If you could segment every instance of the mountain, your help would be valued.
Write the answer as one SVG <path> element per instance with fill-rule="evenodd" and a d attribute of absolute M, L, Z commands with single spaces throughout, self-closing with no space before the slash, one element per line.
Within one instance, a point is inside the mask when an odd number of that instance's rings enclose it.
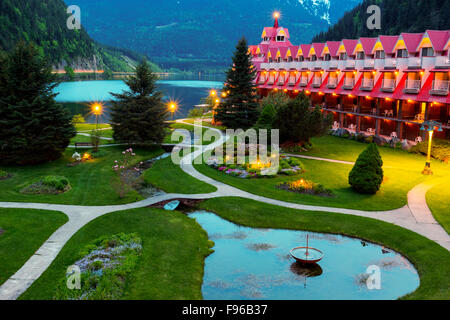
<path fill-rule="evenodd" d="M 344 15 L 335 26 L 330 27 L 328 31 L 321 33 L 314 38 L 313 41 L 320 42 L 338 40 L 346 38 L 356 39 L 360 37 L 375 37 L 381 34 L 386 35 L 396 35 L 404 32 L 419 33 L 428 30 L 450 30 L 450 0 L 420 0 L 416 1 L 410 0 L 363 0 L 365 1 Z M 381 12 L 381 30 L 369 30 L 366 26 L 366 21 L 369 16 L 366 12 L 368 7 L 373 4 L 379 5 Z"/>
<path fill-rule="evenodd" d="M 232 53 L 239 38 L 246 36 L 250 43 L 259 43 L 263 26 L 272 26 L 273 22 L 271 15 L 274 10 L 280 10 L 282 14 L 281 25 L 289 28 L 293 43 L 309 42 L 313 36 L 337 21 L 347 11 L 355 7 L 362 0 L 223 0 L 219 1 L 203 0 L 166 0 L 162 1 L 150 0 L 66 0 L 66 4 L 75 4 L 81 8 L 82 22 L 89 34 L 96 40 L 113 46 L 127 48 L 147 55 L 164 68 L 176 68 L 188 70 L 199 70 L 222 68 L 229 65 Z"/>
<path fill-rule="evenodd" d="M 117 71 L 130 71 L 137 60 L 141 56 L 126 50 L 103 46 L 93 41 L 84 29 L 76 30 L 70 30 L 67 26 L 68 17 L 66 4 L 61 0 L 0 0 L 0 50 L 10 50 L 19 40 L 32 41 L 37 45 L 42 54 L 46 55 L 55 68 L 62 69 L 67 65 L 75 69 L 94 69 L 94 56 L 96 57 L 98 69 Z"/>

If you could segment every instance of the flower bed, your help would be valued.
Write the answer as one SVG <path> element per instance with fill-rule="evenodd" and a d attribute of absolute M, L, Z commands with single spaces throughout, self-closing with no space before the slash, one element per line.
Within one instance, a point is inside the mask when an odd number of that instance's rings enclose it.
<path fill-rule="evenodd" d="M 35 182 L 28 185 L 21 190 L 21 193 L 28 194 L 59 194 L 64 193 L 70 190 L 71 186 L 68 179 L 64 177 L 60 176 L 47 176 Z"/>
<path fill-rule="evenodd" d="M 301 180 L 279 183 L 278 188 L 292 192 L 307 194 L 322 196 L 330 197 L 334 196 L 332 190 L 326 189 L 323 185 L 312 182 L 304 179 L 299 179 Z"/>
<path fill-rule="evenodd" d="M 127 281 L 139 262 L 142 250 L 142 242 L 137 234 L 126 234 L 122 233 L 117 235 L 101 237 L 85 247 L 80 253 L 80 259 L 70 268 L 71 272 L 64 277 L 58 287 L 55 295 L 55 299 L 62 300 L 118 300 L 124 293 Z M 80 272 L 80 281 L 77 289 L 76 272 Z M 68 284 L 73 285 L 72 289 L 68 288 Z"/>
<path fill-rule="evenodd" d="M 228 175 L 243 179 L 247 179 L 265 177 L 276 177 L 277 175 L 282 174 L 291 176 L 299 174 L 304 172 L 304 166 L 301 161 L 293 157 L 280 156 L 279 167 L 274 166 L 277 164 L 270 161 L 264 163 L 258 160 L 254 163 L 237 164 L 236 158 L 232 159 L 226 158 L 221 159 L 213 156 L 207 161 L 207 165 L 220 171 Z"/>

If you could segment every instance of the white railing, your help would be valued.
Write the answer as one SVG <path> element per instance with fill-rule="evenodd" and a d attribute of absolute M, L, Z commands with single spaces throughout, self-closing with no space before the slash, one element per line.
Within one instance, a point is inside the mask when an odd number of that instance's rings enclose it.
<path fill-rule="evenodd" d="M 260 84 L 264 84 L 266 81 L 267 80 L 265 76 L 260 76 L 258 84 L 259 83 Z"/>
<path fill-rule="evenodd" d="M 289 79 L 289 83 L 287 83 L 291 86 L 294 86 L 295 85 L 297 81 L 297 77 L 295 76 L 290 76 Z"/>
<path fill-rule="evenodd" d="M 450 67 L 450 58 L 447 56 L 437 56 L 435 60 L 435 66 L 440 67 Z"/>
<path fill-rule="evenodd" d="M 338 78 L 336 77 L 330 77 L 328 80 L 328 87 L 331 88 L 336 88 L 338 83 Z"/>
<path fill-rule="evenodd" d="M 412 90 L 416 91 L 420 90 L 421 86 L 421 81 L 419 80 L 411 80 L 407 79 L 405 86 L 405 90 Z"/>
<path fill-rule="evenodd" d="M 422 62 L 421 58 L 417 57 L 412 57 L 408 58 L 408 67 L 421 68 L 422 64 Z"/>
<path fill-rule="evenodd" d="M 361 88 L 373 89 L 374 83 L 374 79 L 363 79 L 362 83 Z"/>
<path fill-rule="evenodd" d="M 355 68 L 358 70 L 363 69 L 365 66 L 365 60 L 356 60 L 355 63 Z"/>
<path fill-rule="evenodd" d="M 354 60 L 347 60 L 345 65 L 347 69 L 348 68 L 355 68 L 356 64 L 356 61 Z"/>
<path fill-rule="evenodd" d="M 394 90 L 396 86 L 396 80 L 394 79 L 383 79 L 382 85 L 382 89 Z"/>
<path fill-rule="evenodd" d="M 385 59 L 374 59 L 374 68 L 378 70 L 384 68 L 385 66 Z"/>
<path fill-rule="evenodd" d="M 313 86 L 316 87 L 320 87 L 322 84 L 322 78 L 320 77 L 314 77 L 313 82 Z"/>
<path fill-rule="evenodd" d="M 355 83 L 355 79 L 353 78 L 346 78 L 345 77 L 343 86 L 346 88 L 353 88 Z"/>
<path fill-rule="evenodd" d="M 338 63 L 338 69 L 342 70 L 346 68 L 347 62 L 346 60 L 339 60 Z"/>
<path fill-rule="evenodd" d="M 445 92 L 448 94 L 450 90 L 450 81 L 436 80 L 434 82 L 433 80 L 432 90 L 435 91 L 440 91 Z"/>
<path fill-rule="evenodd" d="M 274 84 L 275 80 L 275 76 L 271 75 L 270 74 L 269 79 L 267 84 L 272 85 Z"/>
<path fill-rule="evenodd" d="M 300 81 L 300 85 L 302 86 L 306 86 L 308 83 L 308 79 L 309 78 L 305 77 L 302 76 Z"/>
<path fill-rule="evenodd" d="M 386 58 L 388 59 L 384 59 L 384 67 L 387 68 L 395 68 L 397 65 L 397 59 L 393 58 Z M 383 61 L 382 59 L 381 61 Z"/>
<path fill-rule="evenodd" d="M 374 68 L 375 66 L 375 59 L 368 59 L 364 60 L 364 68 Z"/>
<path fill-rule="evenodd" d="M 339 64 L 339 61 L 337 60 L 332 60 L 330 61 L 329 62 L 329 68 L 338 68 Z"/>
<path fill-rule="evenodd" d="M 285 77 L 284 75 L 280 75 L 278 79 L 278 80 L 277 84 L 280 85 L 284 85 L 285 83 Z"/>

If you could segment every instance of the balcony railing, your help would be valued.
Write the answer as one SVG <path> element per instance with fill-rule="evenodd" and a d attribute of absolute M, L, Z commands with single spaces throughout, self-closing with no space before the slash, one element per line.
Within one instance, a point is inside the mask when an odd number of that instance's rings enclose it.
<path fill-rule="evenodd" d="M 271 75 L 269 78 L 267 85 L 268 84 L 269 85 L 273 85 L 275 81 L 275 77 Z"/>
<path fill-rule="evenodd" d="M 264 84 L 266 82 L 267 78 L 264 76 L 260 76 L 258 84 L 259 83 L 260 84 Z"/>
<path fill-rule="evenodd" d="M 331 77 L 328 79 L 328 83 L 327 86 L 329 89 L 333 89 L 337 87 L 338 82 L 338 78 L 336 77 Z"/>
<path fill-rule="evenodd" d="M 393 58 L 386 58 L 388 59 L 384 59 L 384 68 L 391 69 L 393 69 L 397 67 L 397 59 Z"/>
<path fill-rule="evenodd" d="M 345 78 L 344 81 L 343 88 L 349 90 L 349 89 L 353 89 L 355 84 L 355 79 L 353 78 Z"/>
<path fill-rule="evenodd" d="M 307 86 L 308 82 L 308 78 L 306 77 L 301 77 L 300 84 L 300 86 Z"/>
<path fill-rule="evenodd" d="M 281 75 L 280 75 L 277 82 L 278 85 L 284 85 L 285 83 L 285 76 Z"/>
<path fill-rule="evenodd" d="M 329 68 L 337 69 L 339 65 L 339 61 L 337 60 L 332 60 L 330 61 L 329 62 Z"/>
<path fill-rule="evenodd" d="M 381 91 L 388 92 L 394 92 L 394 91 L 396 87 L 396 80 L 394 79 L 383 79 L 381 89 Z"/>
<path fill-rule="evenodd" d="M 353 68 L 355 68 L 356 64 L 356 61 L 354 60 L 347 60 L 346 63 L 345 67 L 348 69 Z"/>
<path fill-rule="evenodd" d="M 421 58 L 417 57 L 412 57 L 408 58 L 408 68 L 421 68 L 422 66 L 422 62 Z"/>
<path fill-rule="evenodd" d="M 369 91 L 373 90 L 374 84 L 374 79 L 363 79 L 361 86 L 361 90 L 365 91 Z"/>
<path fill-rule="evenodd" d="M 293 86 L 295 85 L 297 81 L 297 77 L 295 76 L 291 76 L 290 75 L 288 84 L 289 86 Z"/>
<path fill-rule="evenodd" d="M 436 80 L 434 81 L 433 82 L 432 88 L 430 92 L 430 93 L 434 95 L 441 95 L 445 96 L 449 94 L 450 88 L 450 81 Z"/>
<path fill-rule="evenodd" d="M 437 56 L 435 60 L 435 66 L 438 67 L 450 67 L 450 57 L 446 56 Z"/>
<path fill-rule="evenodd" d="M 421 87 L 421 81 L 419 80 L 407 80 L 405 85 L 404 92 L 407 93 L 417 93 L 420 91 Z"/>
<path fill-rule="evenodd" d="M 322 84 L 322 78 L 320 77 L 314 77 L 313 82 L 313 87 L 315 88 L 319 88 Z"/>
<path fill-rule="evenodd" d="M 373 69 L 375 66 L 375 59 L 367 59 L 365 60 L 364 61 L 364 68 L 367 69 Z"/>

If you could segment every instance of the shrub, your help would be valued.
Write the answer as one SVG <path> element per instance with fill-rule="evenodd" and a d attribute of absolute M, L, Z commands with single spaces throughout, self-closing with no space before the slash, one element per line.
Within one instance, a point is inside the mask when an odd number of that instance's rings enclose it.
<path fill-rule="evenodd" d="M 92 147 L 93 145 L 94 152 L 98 152 L 101 139 L 101 135 L 100 130 L 92 130 L 90 138 L 91 139 Z"/>
<path fill-rule="evenodd" d="M 47 176 L 42 179 L 42 183 L 47 186 L 50 187 L 51 187 L 59 191 L 64 191 L 69 184 L 69 180 L 67 178 L 60 176 Z"/>
<path fill-rule="evenodd" d="M 369 144 L 374 142 L 374 137 L 372 136 L 368 136 L 370 137 L 365 138 L 365 143 L 369 143 Z"/>
<path fill-rule="evenodd" d="M 432 148 L 431 155 L 434 158 L 442 161 L 447 162 L 450 160 L 450 142 L 445 140 L 439 139 L 434 139 L 432 144 Z M 426 155 L 428 151 L 428 141 L 424 141 L 426 142 L 418 143 L 416 146 L 412 147 L 411 152 L 422 154 Z"/>
<path fill-rule="evenodd" d="M 375 194 L 380 188 L 383 178 L 383 169 L 382 171 L 383 162 L 377 148 L 376 144 L 371 143 L 360 155 L 349 175 L 349 183 L 357 192 L 365 194 Z"/>
<path fill-rule="evenodd" d="M 8 177 L 8 173 L 6 171 L 0 170 L 0 179 L 4 179 Z"/>
<path fill-rule="evenodd" d="M 84 123 L 86 122 L 84 117 L 80 114 L 73 116 L 72 121 L 72 123 L 76 124 L 77 123 Z"/>
<path fill-rule="evenodd" d="M 255 126 L 258 129 L 272 129 L 276 114 L 276 110 L 273 106 L 272 104 L 266 104 L 263 109 L 261 113 Z"/>
<path fill-rule="evenodd" d="M 201 118 L 205 112 L 206 111 L 202 108 L 194 108 L 190 110 L 188 114 L 188 118 Z"/>

